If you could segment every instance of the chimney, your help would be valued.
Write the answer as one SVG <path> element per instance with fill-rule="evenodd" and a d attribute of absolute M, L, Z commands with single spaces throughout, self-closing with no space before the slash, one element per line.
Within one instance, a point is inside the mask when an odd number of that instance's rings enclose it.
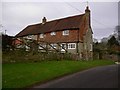
<path fill-rule="evenodd" d="M 89 7 L 87 5 L 85 12 L 86 13 L 90 13 Z"/>
<path fill-rule="evenodd" d="M 45 24 L 47 21 L 46 17 L 43 17 L 42 22 L 42 24 Z"/>
<path fill-rule="evenodd" d="M 90 26 L 91 26 L 90 13 L 89 6 L 87 6 L 85 10 L 85 14 L 87 18 L 88 24 Z"/>

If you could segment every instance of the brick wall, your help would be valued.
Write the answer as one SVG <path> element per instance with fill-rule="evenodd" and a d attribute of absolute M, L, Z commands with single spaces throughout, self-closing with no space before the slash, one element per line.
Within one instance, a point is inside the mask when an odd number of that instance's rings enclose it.
<path fill-rule="evenodd" d="M 44 38 L 40 38 L 38 34 L 39 40 L 40 41 L 44 41 L 53 43 L 62 42 L 74 42 L 78 41 L 78 30 L 69 30 L 69 35 L 65 35 L 65 37 L 62 33 L 62 31 L 57 31 L 55 36 L 54 34 L 53 36 L 49 33 L 44 34 Z"/>

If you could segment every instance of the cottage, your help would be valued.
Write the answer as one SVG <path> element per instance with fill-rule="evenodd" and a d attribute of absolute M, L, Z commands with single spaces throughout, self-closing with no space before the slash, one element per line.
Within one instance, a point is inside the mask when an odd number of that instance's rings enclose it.
<path fill-rule="evenodd" d="M 42 23 L 31 25 L 28 26 L 15 36 L 18 38 L 22 40 L 26 43 L 25 39 L 26 40 L 33 40 L 37 42 L 39 52 L 40 51 L 54 51 L 62 53 L 70 53 L 74 54 L 79 55 L 80 58 L 89 59 L 93 58 L 92 57 L 93 51 L 92 47 L 93 45 L 93 39 L 92 35 L 93 33 L 91 28 L 90 11 L 88 6 L 87 6 L 84 14 L 68 17 L 60 19 L 49 21 L 48 22 L 45 16 L 42 20 Z"/>

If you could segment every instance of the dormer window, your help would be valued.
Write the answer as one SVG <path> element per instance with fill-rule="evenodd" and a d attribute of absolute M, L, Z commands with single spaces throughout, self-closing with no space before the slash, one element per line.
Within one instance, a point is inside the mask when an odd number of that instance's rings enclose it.
<path fill-rule="evenodd" d="M 56 32 L 52 32 L 50 33 L 51 35 L 52 36 L 56 35 Z"/>
<path fill-rule="evenodd" d="M 44 38 L 44 34 L 40 34 L 40 38 Z"/>
<path fill-rule="evenodd" d="M 64 30 L 63 33 L 63 35 L 69 35 L 69 30 Z"/>

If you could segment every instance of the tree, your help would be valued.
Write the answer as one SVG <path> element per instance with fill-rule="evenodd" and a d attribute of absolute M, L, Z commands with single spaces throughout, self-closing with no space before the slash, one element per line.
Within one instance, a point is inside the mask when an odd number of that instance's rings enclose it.
<path fill-rule="evenodd" d="M 108 41 L 107 45 L 109 46 L 107 47 L 111 47 L 115 45 L 116 46 L 120 45 L 119 44 L 115 37 L 113 35 Z"/>
<path fill-rule="evenodd" d="M 119 46 L 119 44 L 115 37 L 113 35 L 108 41 L 107 46 L 108 44 L 108 53 L 111 54 L 117 54 L 118 52 L 118 50 L 116 50 Z"/>
<path fill-rule="evenodd" d="M 13 47 L 12 43 L 13 41 L 13 37 L 12 36 L 4 35 L 2 33 L 2 50 L 9 50 Z"/>

